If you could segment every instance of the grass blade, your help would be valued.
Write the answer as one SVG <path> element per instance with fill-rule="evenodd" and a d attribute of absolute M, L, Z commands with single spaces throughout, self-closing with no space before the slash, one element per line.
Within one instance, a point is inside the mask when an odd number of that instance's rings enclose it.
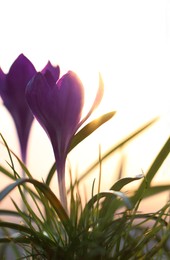
<path fill-rule="evenodd" d="M 139 134 L 143 131 L 145 130 L 155 122 L 159 119 L 157 118 L 154 119 L 150 121 L 146 124 L 138 129 L 133 133 L 124 139 L 116 145 L 114 146 L 102 156 L 101 157 L 101 161 L 105 160 L 106 159 L 110 156 L 116 151 L 124 145 L 130 141 Z M 99 162 L 97 159 L 96 162 L 93 163 L 92 166 L 88 167 L 90 168 L 86 170 L 85 173 L 82 174 L 78 180 L 76 180 L 76 183 L 81 181 L 87 176 L 98 166 Z"/>
<path fill-rule="evenodd" d="M 51 204 L 59 217 L 63 225 L 68 232 L 69 234 L 71 227 L 71 225 L 70 220 L 66 212 L 58 199 L 48 186 L 45 184 L 33 179 L 20 179 L 16 181 L 16 182 L 9 185 L 3 190 L 0 193 L 0 202 L 4 198 L 16 187 L 21 185 L 25 183 L 30 183 L 34 185 L 37 188 L 44 194 Z"/>
<path fill-rule="evenodd" d="M 103 115 L 89 123 L 80 130 L 73 138 L 69 148 L 69 152 L 77 145 L 86 138 L 98 128 L 113 117 L 114 116 L 116 112 L 114 111 L 107 113 Z"/>
<path fill-rule="evenodd" d="M 132 198 L 133 203 L 136 204 L 137 201 L 140 200 L 141 196 L 143 199 L 144 193 L 144 191 L 149 189 L 150 188 L 150 184 L 152 180 L 156 174 L 158 170 L 161 166 L 166 158 L 170 152 L 170 137 L 166 142 L 161 150 L 155 159 L 153 163 L 147 173 L 146 176 L 138 189 L 135 193 L 135 194 Z M 146 187 L 147 184 L 147 189 Z"/>

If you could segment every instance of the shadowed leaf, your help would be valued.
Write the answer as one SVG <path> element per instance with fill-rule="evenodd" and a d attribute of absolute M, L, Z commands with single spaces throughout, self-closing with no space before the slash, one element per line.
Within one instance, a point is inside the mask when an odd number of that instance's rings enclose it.
<path fill-rule="evenodd" d="M 71 228 L 71 224 L 68 216 L 61 204 L 57 197 L 55 195 L 46 184 L 45 184 L 33 179 L 20 179 L 16 181 L 16 182 L 9 185 L 3 190 L 0 193 L 0 201 L 1 201 L 16 187 L 25 183 L 31 183 L 43 193 L 49 201 L 58 215 L 63 225 L 68 232 L 69 232 Z"/>
<path fill-rule="evenodd" d="M 170 189 L 170 184 L 168 185 L 158 185 L 151 187 L 149 187 L 144 194 L 144 198 L 150 197 L 151 196 L 156 195 L 160 193 L 165 191 L 169 191 Z"/>
<path fill-rule="evenodd" d="M 92 207 L 94 203 L 96 203 L 99 199 L 104 198 L 109 198 L 113 199 L 117 198 L 121 198 L 124 202 L 126 206 L 126 207 L 130 209 L 131 207 L 131 203 L 129 199 L 124 193 L 117 191 L 110 190 L 112 191 L 101 192 L 92 197 L 89 201 L 86 206 L 88 208 Z"/>
<path fill-rule="evenodd" d="M 11 173 L 1 165 L 0 166 L 0 172 L 1 172 L 5 175 L 12 179 L 13 180 L 15 180 L 16 179 L 12 173 Z"/>
<path fill-rule="evenodd" d="M 101 199 L 104 198 L 107 200 L 111 200 L 112 202 L 116 199 L 118 198 L 122 199 L 125 205 L 128 209 L 131 209 L 132 206 L 130 201 L 129 199 L 124 193 L 117 191 L 109 190 L 111 191 L 102 192 L 98 193 L 91 198 L 87 204 L 86 204 L 84 209 L 81 215 L 79 223 L 80 227 L 82 224 L 82 223 L 86 222 L 85 220 L 89 215 L 91 211 L 91 209 L 95 206 L 93 205 Z"/>
<path fill-rule="evenodd" d="M 119 191 L 126 185 L 136 180 L 138 180 L 142 178 L 144 176 L 142 175 L 138 175 L 140 176 L 132 177 L 126 177 L 119 180 L 115 183 L 114 184 L 110 189 L 111 190 Z"/>
<path fill-rule="evenodd" d="M 113 117 L 114 116 L 116 112 L 114 111 L 112 112 L 110 112 L 103 115 L 89 123 L 78 132 L 73 138 L 69 148 L 69 152 L 77 145 L 92 133 L 98 128 Z"/>

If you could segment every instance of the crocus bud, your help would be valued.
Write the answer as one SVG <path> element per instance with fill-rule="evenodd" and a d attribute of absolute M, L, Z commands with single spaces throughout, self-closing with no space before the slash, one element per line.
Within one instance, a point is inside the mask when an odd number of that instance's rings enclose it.
<path fill-rule="evenodd" d="M 33 116 L 27 103 L 25 97 L 25 91 L 27 83 L 31 80 L 30 79 L 37 73 L 32 63 L 21 53 L 14 62 L 10 68 L 9 72 L 5 75 L 1 69 L 0 72 L 0 94 L 3 101 L 4 105 L 8 110 L 12 117 L 14 121 L 16 128 L 20 144 L 21 152 L 21 156 L 24 163 L 26 162 L 26 156 L 27 144 L 30 130 L 33 120 Z"/>

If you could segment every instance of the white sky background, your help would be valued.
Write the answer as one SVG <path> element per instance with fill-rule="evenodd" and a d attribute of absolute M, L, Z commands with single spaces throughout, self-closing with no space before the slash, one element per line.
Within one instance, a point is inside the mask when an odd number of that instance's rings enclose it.
<path fill-rule="evenodd" d="M 86 110 L 93 100 L 97 88 L 98 70 L 102 74 L 105 85 L 105 95 L 101 105 L 94 114 L 93 118 L 111 110 L 116 110 L 118 115 L 109 122 L 77 148 L 70 156 L 70 161 L 74 168 L 78 167 L 79 172 L 87 167 L 98 157 L 98 147 L 100 143 L 104 151 L 155 116 L 161 115 L 161 121 L 137 139 L 118 155 L 118 160 L 123 155 L 127 156 L 127 176 L 133 176 L 147 170 L 152 161 L 168 137 L 170 128 L 170 0 L 134 0 L 106 1 L 108 0 L 72 1 L 58 0 L 54 1 L 24 0 L 0 0 L 0 67 L 7 73 L 11 65 L 21 52 L 36 66 L 37 70 L 41 70 L 50 59 L 53 64 L 60 65 L 62 74 L 68 70 L 73 70 L 79 75 L 83 82 L 86 90 Z M 30 141 L 30 151 L 28 162 L 30 168 L 37 178 L 44 178 L 54 160 L 51 146 L 43 130 L 34 121 Z M 0 130 L 4 135 L 9 145 L 14 151 L 18 152 L 12 121 L 2 104 L 0 110 Z M 113 179 L 115 163 L 114 158 L 107 170 L 107 180 L 109 184 Z M 170 164 L 168 161 L 163 170 L 164 174 L 159 178 L 169 180 L 167 170 Z"/>

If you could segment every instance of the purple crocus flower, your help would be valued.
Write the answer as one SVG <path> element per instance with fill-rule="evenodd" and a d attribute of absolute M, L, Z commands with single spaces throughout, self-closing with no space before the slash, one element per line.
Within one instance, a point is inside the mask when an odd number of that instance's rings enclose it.
<path fill-rule="evenodd" d="M 81 116 L 84 103 L 84 89 L 82 83 L 78 77 L 74 72 L 70 71 L 64 75 L 57 81 L 49 70 L 44 75 L 38 72 L 28 84 L 26 90 L 26 97 L 29 105 L 34 115 L 46 132 L 51 142 L 53 149 L 56 162 L 56 166 L 58 177 L 60 197 L 62 203 L 67 211 L 67 203 L 65 183 L 65 164 L 67 155 L 69 150 L 69 146 L 72 139 L 74 135 L 78 129 L 91 114 L 94 109 L 100 102 L 103 94 L 103 90 L 100 86 L 95 100 L 89 112 L 86 117 L 81 120 Z"/>
<path fill-rule="evenodd" d="M 30 130 L 33 120 L 33 116 L 26 101 L 25 96 L 25 90 L 26 86 L 29 81 L 36 73 L 36 71 L 32 63 L 21 53 L 14 62 L 10 68 L 9 72 L 5 75 L 0 68 L 0 94 L 4 104 L 13 118 L 16 128 L 20 144 L 21 152 L 21 156 L 24 163 L 26 162 L 26 156 L 27 144 Z"/>
<path fill-rule="evenodd" d="M 8 74 L 5 74 L 0 68 L 0 94 L 4 104 L 10 113 L 14 121 L 16 128 L 20 144 L 21 153 L 22 161 L 26 164 L 26 156 L 28 139 L 30 131 L 31 126 L 33 121 L 33 116 L 25 97 L 25 92 L 26 86 L 31 79 L 37 72 L 32 63 L 21 53 L 14 62 L 10 68 Z M 60 74 L 59 66 L 53 66 L 49 61 L 42 71 L 43 74 L 47 74 L 47 78 L 50 70 L 56 81 L 59 77 L 59 72 Z"/>

